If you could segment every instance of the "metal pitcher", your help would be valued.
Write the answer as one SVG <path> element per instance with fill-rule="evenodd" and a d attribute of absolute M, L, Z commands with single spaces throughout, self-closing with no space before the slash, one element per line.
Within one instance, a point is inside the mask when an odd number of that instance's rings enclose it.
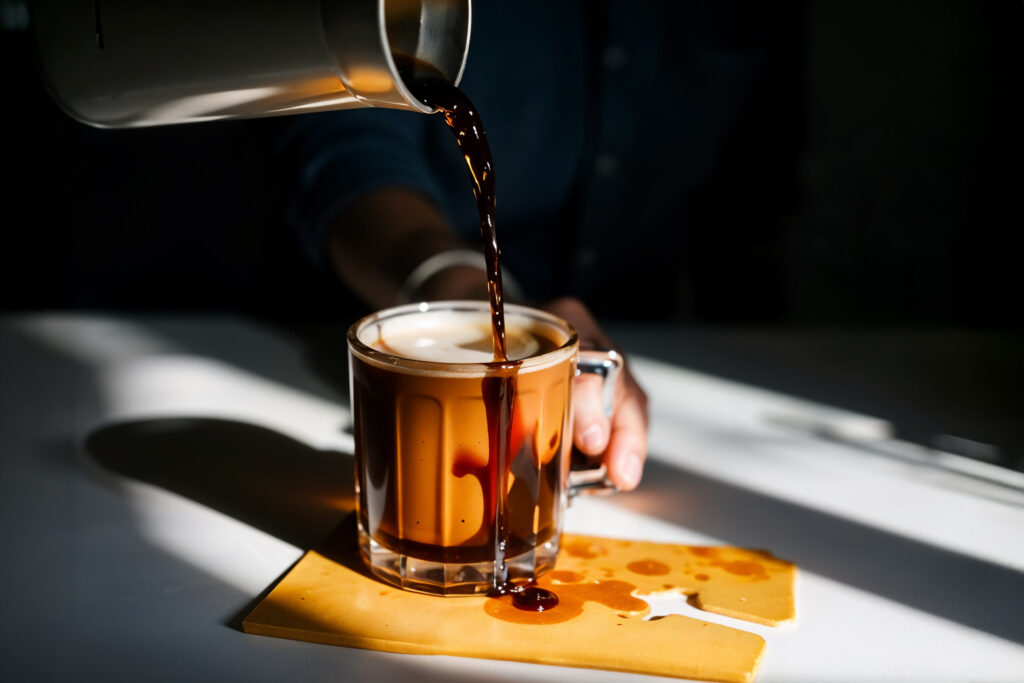
<path fill-rule="evenodd" d="M 399 77 L 392 54 L 413 57 L 433 66 L 457 86 L 462 75 L 468 50 L 471 19 L 470 0 L 180 0 L 176 2 L 149 0 L 38 0 L 29 6 L 44 75 L 53 97 L 70 116 L 96 127 L 133 127 L 221 119 L 265 116 L 361 107 L 387 107 L 430 113 L 434 110 L 414 98 Z"/>

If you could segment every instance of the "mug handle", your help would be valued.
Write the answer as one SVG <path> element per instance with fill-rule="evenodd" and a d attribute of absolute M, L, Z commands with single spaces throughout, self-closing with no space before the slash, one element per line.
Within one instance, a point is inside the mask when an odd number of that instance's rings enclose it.
<path fill-rule="evenodd" d="M 570 500 L 578 495 L 602 495 L 617 492 L 618 488 L 607 477 L 606 465 L 602 462 L 594 464 L 593 459 L 572 447 L 568 492 Z M 602 377 L 602 401 L 605 414 L 610 417 L 612 413 L 615 384 L 624 362 L 622 356 L 614 350 L 593 349 L 579 351 L 576 375 L 587 373 L 596 374 Z"/>

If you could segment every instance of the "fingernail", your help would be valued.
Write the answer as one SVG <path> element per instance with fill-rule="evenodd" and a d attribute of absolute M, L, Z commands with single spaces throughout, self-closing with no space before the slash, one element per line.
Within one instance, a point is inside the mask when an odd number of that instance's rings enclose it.
<path fill-rule="evenodd" d="M 593 424 L 582 433 L 581 440 L 586 450 L 595 453 L 603 446 L 603 437 L 601 428 L 598 424 Z"/>
<path fill-rule="evenodd" d="M 641 479 L 642 473 L 643 463 L 640 457 L 636 453 L 631 453 L 624 457 L 620 465 L 619 472 L 620 477 L 626 489 L 631 489 L 636 487 Z"/>

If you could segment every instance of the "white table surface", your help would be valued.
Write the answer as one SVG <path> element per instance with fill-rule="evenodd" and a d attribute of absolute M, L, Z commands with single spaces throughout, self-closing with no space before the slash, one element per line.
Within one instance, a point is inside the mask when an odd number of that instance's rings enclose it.
<path fill-rule="evenodd" d="M 137 681 L 230 680 L 438 680 L 627 681 L 643 676 L 447 657 L 409 656 L 317 645 L 243 634 L 234 626 L 256 598 L 335 522 L 327 502 L 315 510 L 282 502 L 280 523 L 253 506 L 241 473 L 237 491 L 188 486 L 189 471 L 178 472 L 161 484 L 127 475 L 109 463 L 141 462 L 158 451 L 162 429 L 186 433 L 194 423 L 227 425 L 222 450 L 241 434 L 232 463 L 244 462 L 246 438 L 288 444 L 288 458 L 329 468 L 352 452 L 344 398 L 326 377 L 345 364 L 341 334 L 312 346 L 285 331 L 236 317 L 27 314 L 0 318 L 0 533 L 4 595 L 0 600 L 0 679 Z M 763 547 L 800 565 L 797 624 L 776 630 L 700 613 L 703 618 L 761 633 L 769 643 L 759 681 L 1024 681 L 1024 495 L 1007 481 L 991 483 L 931 466 L 947 456 L 888 439 L 885 423 L 637 357 L 633 367 L 651 397 L 651 452 L 646 477 L 638 492 L 576 502 L 568 516 L 567 531 L 647 540 Z M 655 603 L 655 613 L 698 613 L 681 601 Z M 111 442 L 120 449 L 112 461 L 96 457 Z M 202 440 L 186 462 L 203 464 Z M 849 439 L 817 439 L 815 429 Z M 274 501 L 274 488 L 258 494 Z"/>

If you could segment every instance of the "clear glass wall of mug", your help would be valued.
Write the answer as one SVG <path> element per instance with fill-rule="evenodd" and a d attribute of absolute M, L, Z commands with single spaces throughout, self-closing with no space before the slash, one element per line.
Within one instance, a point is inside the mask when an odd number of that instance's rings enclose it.
<path fill-rule="evenodd" d="M 493 363 L 489 307 L 486 302 L 440 302 L 403 306 L 376 313 L 355 323 L 348 332 L 351 392 L 354 427 L 359 539 L 363 559 L 376 576 L 402 588 L 444 595 L 484 593 L 511 580 L 533 578 L 555 566 L 570 483 L 572 381 L 579 368 L 601 372 L 610 385 L 620 360 L 612 351 L 580 360 L 577 335 L 569 324 L 550 314 L 520 306 L 506 305 L 506 334 L 510 364 Z"/>

